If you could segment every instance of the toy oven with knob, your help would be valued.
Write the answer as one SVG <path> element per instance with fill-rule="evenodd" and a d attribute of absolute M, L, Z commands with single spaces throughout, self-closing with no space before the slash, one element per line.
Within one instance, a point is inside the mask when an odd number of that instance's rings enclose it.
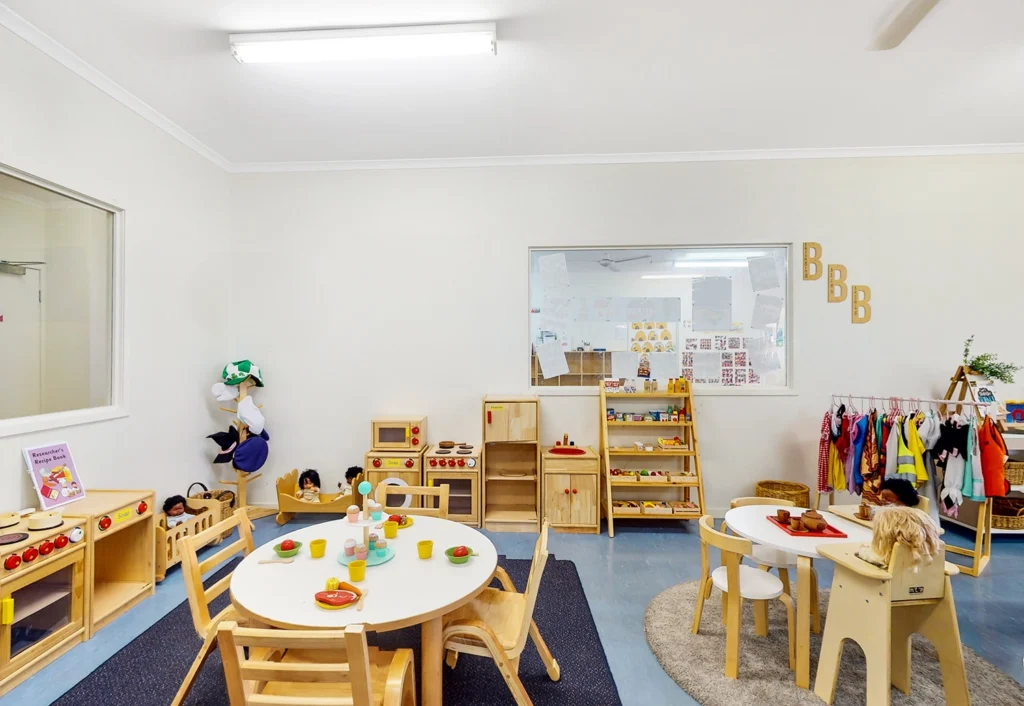
<path fill-rule="evenodd" d="M 364 478 L 373 486 L 375 498 L 383 503 L 383 493 L 378 494 L 377 489 L 381 484 L 403 486 L 423 486 L 423 448 L 417 451 L 395 452 L 372 450 L 366 453 L 364 467 Z M 388 506 L 420 507 L 420 499 L 409 496 L 390 495 L 388 501 Z"/>
<path fill-rule="evenodd" d="M 427 447 L 427 431 L 426 424 L 427 420 L 425 416 L 411 416 L 407 417 L 388 417 L 371 420 L 372 433 L 371 438 L 371 449 L 382 451 L 414 451 L 421 452 Z"/>
<path fill-rule="evenodd" d="M 85 640 L 84 617 L 84 581 L 86 568 L 85 535 L 82 521 L 65 518 L 59 526 L 45 530 L 31 531 L 26 520 L 0 530 L 0 696 L 61 653 L 66 647 Z"/>
<path fill-rule="evenodd" d="M 431 446 L 424 455 L 424 473 L 427 486 L 449 485 L 449 510 L 448 519 L 474 527 L 479 527 L 481 519 L 480 514 L 480 444 L 457 444 L 451 448 L 442 449 L 438 446 Z M 436 506 L 437 498 L 430 499 Z"/>

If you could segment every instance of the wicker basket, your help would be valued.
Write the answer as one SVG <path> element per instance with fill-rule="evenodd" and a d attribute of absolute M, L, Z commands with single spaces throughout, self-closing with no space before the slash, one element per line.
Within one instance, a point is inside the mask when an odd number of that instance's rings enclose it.
<path fill-rule="evenodd" d="M 235 500 L 235 495 L 233 491 L 220 489 L 211 491 L 202 483 L 197 482 L 190 485 L 187 492 L 191 498 L 204 499 L 214 499 L 220 501 L 220 520 L 229 519 L 233 513 L 233 508 Z M 192 488 L 198 485 L 203 491 L 192 495 Z M 232 534 L 233 530 L 231 530 L 222 535 L 222 539 L 225 539 Z"/>
<path fill-rule="evenodd" d="M 810 506 L 810 488 L 804 484 L 786 481 L 766 480 L 755 483 L 755 497 L 770 498 L 792 501 L 797 508 L 805 508 Z"/>
<path fill-rule="evenodd" d="M 1008 461 L 1004 466 L 1005 479 L 1012 485 L 1020 485 L 1024 484 L 1024 462 L 1018 461 Z"/>
<path fill-rule="evenodd" d="M 993 514 L 992 519 L 992 525 L 994 529 L 1011 530 L 1024 530 L 1024 506 L 1014 516 L 1002 515 Z"/>

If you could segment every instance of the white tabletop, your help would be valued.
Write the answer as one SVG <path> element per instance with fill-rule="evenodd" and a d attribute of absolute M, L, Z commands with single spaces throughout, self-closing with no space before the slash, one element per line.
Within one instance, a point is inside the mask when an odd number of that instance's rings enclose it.
<path fill-rule="evenodd" d="M 344 519 L 322 523 L 284 535 L 258 548 L 235 568 L 230 586 L 232 602 L 244 614 L 274 626 L 285 628 L 341 628 L 353 623 L 364 623 L 372 630 L 390 630 L 417 624 L 449 612 L 470 600 L 489 584 L 497 563 L 497 552 L 491 541 L 475 529 L 451 521 L 416 516 L 411 527 L 399 530 L 397 539 L 387 541 L 395 550 L 395 557 L 385 564 L 367 568 L 366 579 L 355 586 L 369 590 L 361 612 L 352 607 L 339 610 L 324 610 L 315 605 L 314 594 L 324 590 L 327 579 L 333 576 L 348 582 L 348 568 L 336 560 L 346 538 L 353 538 L 361 543 L 363 530 Z M 274 558 L 273 546 L 287 537 L 304 543 L 293 564 L 258 564 L 260 560 Z M 468 546 L 478 554 L 465 565 L 451 565 L 444 554 L 444 549 L 459 545 Z M 308 549 L 310 539 L 327 538 L 326 556 L 321 559 L 311 559 Z M 431 560 L 419 560 L 416 542 L 430 538 L 435 543 Z M 383 530 L 370 529 L 383 537 Z"/>
<path fill-rule="evenodd" d="M 859 543 L 870 544 L 872 536 L 872 530 L 828 512 L 821 513 L 829 524 L 847 534 L 847 538 L 801 537 L 788 534 L 768 520 L 767 516 L 776 514 L 778 509 L 785 509 L 796 515 L 802 514 L 805 508 L 788 507 L 772 505 L 753 505 L 730 509 L 725 516 L 726 525 L 737 535 L 781 552 L 812 558 L 820 558 L 815 547 L 825 544 Z"/>

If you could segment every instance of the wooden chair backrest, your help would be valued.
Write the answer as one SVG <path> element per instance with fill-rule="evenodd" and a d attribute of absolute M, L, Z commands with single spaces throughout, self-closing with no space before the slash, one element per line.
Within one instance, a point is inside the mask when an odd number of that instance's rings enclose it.
<path fill-rule="evenodd" d="M 944 544 L 938 554 L 934 556 L 930 564 L 918 566 L 916 570 L 912 567 L 910 553 L 904 545 L 897 543 L 892 549 L 887 570 L 892 575 L 891 586 L 891 601 L 895 603 L 920 600 L 939 599 L 943 597 L 945 589 L 945 552 Z"/>
<path fill-rule="evenodd" d="M 795 506 L 794 502 L 786 500 L 773 498 L 755 497 L 742 497 L 731 500 L 731 508 L 758 505 L 770 505 L 788 507 Z"/>
<path fill-rule="evenodd" d="M 372 684 L 365 628 L 362 624 L 351 625 L 344 630 L 273 630 L 244 628 L 230 621 L 219 624 L 217 632 L 229 698 L 230 706 L 248 706 L 253 703 L 268 706 L 286 706 L 298 704 L 316 704 L 320 706 L 369 706 L 372 702 Z M 343 655 L 343 646 L 345 662 L 324 661 L 314 658 L 307 662 L 271 661 L 246 657 L 246 647 L 250 656 L 256 652 L 250 648 L 267 648 L 266 654 L 281 654 L 289 650 L 302 650 L 311 654 L 328 651 L 335 655 Z M 339 687 L 337 696 L 301 694 L 302 686 L 314 683 L 335 684 L 351 684 L 351 697 L 345 696 Z M 259 694 L 253 685 L 268 682 L 295 684 L 296 695 Z"/>
<path fill-rule="evenodd" d="M 530 571 L 525 591 L 526 606 L 516 646 L 517 650 L 521 651 L 525 645 L 529 632 L 542 578 L 549 555 L 548 548 L 548 538 L 550 526 L 549 521 L 545 520 L 538 538 L 532 558 Z"/>
<path fill-rule="evenodd" d="M 385 514 L 401 514 L 434 517 L 447 520 L 449 505 L 449 495 L 450 489 L 448 484 L 436 486 L 402 486 L 383 484 L 378 485 L 376 493 L 378 502 L 382 505 Z M 424 507 L 402 507 L 388 506 L 388 496 L 405 496 L 422 497 Z M 433 507 L 433 503 L 428 500 L 430 498 L 438 498 L 437 507 Z"/>
<path fill-rule="evenodd" d="M 752 550 L 752 541 L 726 534 L 713 527 L 713 516 L 704 514 L 699 521 L 699 530 L 701 541 L 701 556 L 703 575 L 710 575 L 711 571 L 709 553 L 709 546 L 721 550 L 721 564 L 727 568 L 729 586 L 738 586 L 739 578 L 739 568 L 742 558 L 750 554 Z"/>
<path fill-rule="evenodd" d="M 178 540 L 184 581 L 194 624 L 199 635 L 204 638 L 212 623 L 209 606 L 212 601 L 229 588 L 231 577 L 230 573 L 208 589 L 203 588 L 203 574 L 227 559 L 240 553 L 245 557 L 255 549 L 252 530 L 245 508 L 239 508 L 232 516 L 193 536 L 186 536 Z M 240 538 L 201 561 L 198 559 L 197 552 L 216 537 L 237 527 Z"/>

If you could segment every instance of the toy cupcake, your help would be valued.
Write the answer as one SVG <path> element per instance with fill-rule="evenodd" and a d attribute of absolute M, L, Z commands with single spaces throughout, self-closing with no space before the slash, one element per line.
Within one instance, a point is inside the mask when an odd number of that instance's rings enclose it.
<path fill-rule="evenodd" d="M 374 550 L 376 545 L 379 540 L 379 536 L 375 533 L 371 533 L 369 536 L 369 550 L 372 551 Z"/>
<path fill-rule="evenodd" d="M 382 558 L 386 557 L 387 549 L 387 539 L 379 539 L 376 543 L 375 550 L 377 557 Z"/>
<path fill-rule="evenodd" d="M 374 521 L 378 521 L 382 519 L 382 508 L 381 504 L 374 501 L 369 502 L 369 506 L 371 513 L 371 517 Z"/>
<path fill-rule="evenodd" d="M 349 557 L 353 557 L 355 553 L 356 544 L 356 540 L 351 538 L 344 541 L 344 551 L 345 555 Z"/>
<path fill-rule="evenodd" d="M 359 544 L 355 547 L 355 555 L 357 560 L 366 560 L 368 555 L 368 550 L 366 546 L 367 545 Z"/>
<path fill-rule="evenodd" d="M 358 522 L 360 510 L 358 505 L 353 504 L 348 507 L 347 512 L 347 518 L 350 523 L 354 523 Z"/>

